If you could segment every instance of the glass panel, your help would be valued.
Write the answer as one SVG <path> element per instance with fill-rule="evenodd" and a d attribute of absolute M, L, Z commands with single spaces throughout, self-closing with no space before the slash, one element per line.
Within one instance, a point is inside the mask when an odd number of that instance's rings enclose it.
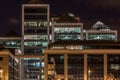
<path fill-rule="evenodd" d="M 38 47 L 47 47 L 47 42 L 42 42 L 34 41 L 36 42 L 31 41 L 27 42 L 28 41 L 24 42 L 25 47 L 26 46 L 33 47 L 37 46 Z"/>
<path fill-rule="evenodd" d="M 24 21 L 24 26 L 29 28 L 30 27 L 43 27 L 48 25 L 48 23 L 46 22 L 40 21 L 42 22 L 36 21 L 26 21 L 25 23 Z"/>
<path fill-rule="evenodd" d="M 25 79 L 23 80 L 35 79 L 39 79 L 40 73 L 40 65 L 41 67 L 40 62 L 40 58 L 25 58 L 22 64 L 24 64 L 24 77 Z"/>
<path fill-rule="evenodd" d="M 103 34 L 99 33 L 101 34 L 89 34 L 89 35 L 88 39 L 91 40 L 115 40 L 115 34 Z"/>
<path fill-rule="evenodd" d="M 47 13 L 47 8 L 38 8 L 34 7 L 36 8 L 25 8 L 24 12 L 27 13 Z"/>
<path fill-rule="evenodd" d="M 58 40 L 80 40 L 81 38 L 80 34 L 78 35 L 74 35 L 68 34 L 64 35 L 66 34 L 55 34 L 55 38 L 56 42 Z"/>
<path fill-rule="evenodd" d="M 37 22 L 24 22 L 24 26 L 27 27 L 37 27 Z"/>
<path fill-rule="evenodd" d="M 25 33 L 35 33 L 46 34 L 47 36 L 47 28 L 40 28 L 42 29 L 38 28 L 31 29 L 29 28 L 25 28 Z"/>
<path fill-rule="evenodd" d="M 43 48 L 26 48 L 25 46 L 24 50 L 24 54 L 30 54 L 28 55 L 32 54 L 30 55 L 37 54 L 43 54 L 44 53 L 44 49 L 47 49 L 45 48 L 41 49 Z"/>
<path fill-rule="evenodd" d="M 88 77 L 87 75 L 88 79 L 89 80 L 104 80 L 104 64 L 103 55 L 88 55 L 88 71 L 87 69 L 88 73 Z"/>
<path fill-rule="evenodd" d="M 41 80 L 44 80 L 44 57 L 42 57 L 41 60 Z"/>
<path fill-rule="evenodd" d="M 48 80 L 59 80 L 57 79 L 61 80 L 64 80 L 64 55 L 58 54 L 54 54 L 56 55 L 50 54 L 52 55 L 48 55 Z"/>
<path fill-rule="evenodd" d="M 107 65 L 108 73 L 108 79 L 112 78 L 114 80 L 119 80 L 120 78 L 120 54 L 111 54 L 109 55 L 108 56 L 108 67 Z"/>
<path fill-rule="evenodd" d="M 10 41 L 2 41 L 1 44 L 5 46 L 7 48 L 20 48 L 21 47 L 21 43 L 20 40 L 12 40 Z"/>
<path fill-rule="evenodd" d="M 68 57 L 68 80 L 84 80 L 84 56 L 83 55 L 73 54 L 69 54 Z"/>
<path fill-rule="evenodd" d="M 24 35 L 24 39 L 27 40 L 33 40 L 31 39 L 36 40 L 47 40 L 48 38 L 48 36 L 46 35 Z"/>
<path fill-rule="evenodd" d="M 25 15 L 24 18 L 26 20 L 47 20 L 47 15 Z"/>
<path fill-rule="evenodd" d="M 55 28 L 54 31 L 56 33 L 71 33 L 69 34 L 74 33 L 80 33 L 81 32 L 79 27 L 74 28 L 76 27 L 73 28 L 69 28 L 63 27 L 65 28 Z"/>
<path fill-rule="evenodd" d="M 39 27 L 46 26 L 49 24 L 46 22 L 39 22 L 38 25 Z"/>

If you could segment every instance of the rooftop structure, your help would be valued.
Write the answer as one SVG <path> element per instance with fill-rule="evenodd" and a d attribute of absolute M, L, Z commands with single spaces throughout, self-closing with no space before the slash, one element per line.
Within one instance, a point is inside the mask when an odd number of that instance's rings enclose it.
<path fill-rule="evenodd" d="M 110 30 L 110 28 L 106 25 L 100 21 L 97 21 L 92 27 L 91 29 L 94 30 Z"/>
<path fill-rule="evenodd" d="M 83 27 L 83 23 L 81 23 L 79 17 L 71 16 L 71 14 L 67 12 L 63 13 L 60 17 L 53 17 L 52 20 L 52 42 L 54 42 L 60 40 L 82 40 L 83 38 L 83 31 L 82 33 Z"/>
<path fill-rule="evenodd" d="M 86 33 L 86 40 L 117 40 L 118 38 L 117 30 L 111 30 L 108 26 L 103 23 L 99 21 L 95 23 L 91 29 L 92 30 L 87 30 Z"/>

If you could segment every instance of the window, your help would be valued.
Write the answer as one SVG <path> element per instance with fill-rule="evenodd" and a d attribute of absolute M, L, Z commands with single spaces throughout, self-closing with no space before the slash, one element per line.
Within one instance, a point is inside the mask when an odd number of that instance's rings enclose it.
<path fill-rule="evenodd" d="M 0 61 L 4 60 L 3 59 L 3 57 L 0 57 Z"/>

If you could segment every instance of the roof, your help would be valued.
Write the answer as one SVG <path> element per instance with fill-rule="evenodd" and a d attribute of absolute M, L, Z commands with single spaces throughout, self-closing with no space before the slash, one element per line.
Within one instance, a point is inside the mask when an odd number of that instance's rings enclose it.
<path fill-rule="evenodd" d="M 50 44 L 50 46 L 53 45 L 103 45 L 107 46 L 110 45 L 108 46 L 112 45 L 111 46 L 115 45 L 116 46 L 120 46 L 120 41 L 116 41 L 104 40 L 64 40 L 60 41 L 57 41 L 53 43 Z"/>
<path fill-rule="evenodd" d="M 76 23 L 80 22 L 76 19 L 75 19 L 73 15 L 70 14 L 72 13 L 66 12 L 65 12 L 60 16 L 61 17 L 54 22 L 61 23 L 68 23 L 66 22 L 72 23 Z"/>
<path fill-rule="evenodd" d="M 92 30 L 104 30 L 105 29 L 110 30 L 110 28 L 106 25 L 100 21 L 98 21 L 93 25 Z"/>

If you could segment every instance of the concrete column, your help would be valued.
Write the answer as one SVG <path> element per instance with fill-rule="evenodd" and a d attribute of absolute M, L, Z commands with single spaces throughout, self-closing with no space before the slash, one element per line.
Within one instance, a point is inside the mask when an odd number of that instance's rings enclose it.
<path fill-rule="evenodd" d="M 53 22 L 52 24 L 52 42 L 56 41 L 55 40 L 55 34 L 54 29 L 55 27 Z"/>
<path fill-rule="evenodd" d="M 44 52 L 44 62 L 45 64 L 44 69 L 44 73 L 45 77 L 44 80 L 48 80 L 48 54 L 45 54 Z"/>
<path fill-rule="evenodd" d="M 22 5 L 22 36 L 21 43 L 21 47 L 22 49 L 21 48 L 22 54 L 23 56 L 24 54 L 24 9 L 25 5 Z"/>
<path fill-rule="evenodd" d="M 84 80 L 87 80 L 87 71 L 88 73 L 87 68 L 87 54 L 84 54 Z"/>
<path fill-rule="evenodd" d="M 41 58 L 43 57 L 38 58 L 40 59 L 40 79 L 38 80 L 41 80 L 41 76 L 42 74 L 41 69 L 42 71 L 42 65 L 41 67 L 42 63 L 41 65 L 42 62 Z"/>
<path fill-rule="evenodd" d="M 104 54 L 104 80 L 107 80 L 107 54 Z"/>
<path fill-rule="evenodd" d="M 49 45 L 50 41 L 50 24 L 49 26 L 50 22 L 49 18 L 50 20 L 50 14 L 49 16 L 50 12 L 50 7 L 48 5 L 47 10 L 47 23 L 48 21 L 47 26 L 47 33 L 48 37 L 47 41 Z M 47 48 L 48 48 L 48 47 L 47 46 Z"/>
<path fill-rule="evenodd" d="M 68 57 L 67 56 L 69 55 L 65 54 L 64 55 L 64 80 L 68 80 L 68 68 L 67 70 L 68 64 L 68 58 L 67 60 Z"/>
<path fill-rule="evenodd" d="M 81 23 L 82 27 L 81 25 L 81 39 L 82 41 L 84 37 L 83 36 L 83 23 Z"/>
<path fill-rule="evenodd" d="M 20 68 L 21 64 L 20 66 L 21 62 L 20 58 L 18 58 L 18 80 L 20 80 L 20 74 L 21 70 Z"/>

